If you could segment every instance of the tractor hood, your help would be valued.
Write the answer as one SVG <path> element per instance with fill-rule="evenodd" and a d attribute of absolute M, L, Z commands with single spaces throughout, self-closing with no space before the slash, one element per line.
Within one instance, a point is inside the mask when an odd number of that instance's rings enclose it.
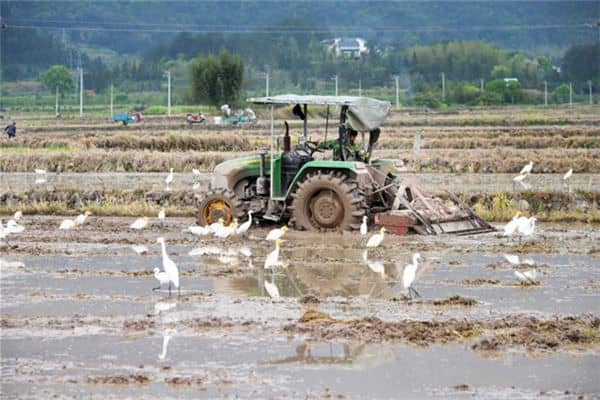
<path fill-rule="evenodd" d="M 375 99 L 366 97 L 348 96 L 332 96 L 302 95 L 286 94 L 274 96 L 247 99 L 247 101 L 256 104 L 301 104 L 327 106 L 348 106 L 347 117 L 347 126 L 359 132 L 372 130 L 379 127 L 383 122 L 389 113 L 391 106 L 390 102 Z"/>

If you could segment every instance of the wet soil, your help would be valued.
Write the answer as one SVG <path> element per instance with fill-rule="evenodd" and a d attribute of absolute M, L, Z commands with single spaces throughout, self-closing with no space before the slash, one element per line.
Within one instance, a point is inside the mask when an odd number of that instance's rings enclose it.
<path fill-rule="evenodd" d="M 154 219 L 148 228 L 137 232 L 127 228 L 133 218 L 91 217 L 76 231 L 57 231 L 61 217 L 25 215 L 22 220 L 25 232 L 9 236 L 9 244 L 0 246 L 2 392 L 8 397 L 179 398 L 449 398 L 528 398 L 542 395 L 546 398 L 594 398 L 600 391 L 595 374 L 599 367 L 599 329 L 600 233 L 590 225 L 540 224 L 534 237 L 519 241 L 495 233 L 470 237 L 439 236 L 433 237 L 387 235 L 381 246 L 368 252 L 368 260 L 382 262 L 386 275 L 374 273 L 363 259 L 364 238 L 355 233 L 311 234 L 289 231 L 279 257 L 289 265 L 286 269 L 264 270 L 263 263 L 274 244 L 264 241 L 269 227 L 253 227 L 247 237 L 220 240 L 184 232 L 194 219 L 169 217 L 162 223 Z M 162 265 L 158 236 L 165 237 L 168 255 L 179 266 L 182 292 L 151 291 L 157 284 L 151 270 Z M 505 252 L 534 260 L 538 284 L 524 287 L 514 275 L 516 268 L 503 259 Z M 415 251 L 423 256 L 413 286 L 422 297 L 410 299 L 402 284 L 402 273 Z M 264 288 L 265 280 L 276 284 L 282 297 L 271 300 Z M 150 252 L 139 256 L 129 246 L 144 243 Z"/>

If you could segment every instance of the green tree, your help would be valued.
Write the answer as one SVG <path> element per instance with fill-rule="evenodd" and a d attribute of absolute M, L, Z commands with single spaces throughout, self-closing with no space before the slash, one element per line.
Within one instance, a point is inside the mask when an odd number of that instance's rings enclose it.
<path fill-rule="evenodd" d="M 600 82 L 600 44 L 588 45 L 574 46 L 568 49 L 563 59 L 562 70 L 561 72 L 562 78 L 569 81 L 581 83 L 591 79 L 596 82 Z"/>
<path fill-rule="evenodd" d="M 485 92 L 487 101 L 495 101 L 500 98 L 503 103 L 516 103 L 522 101 L 523 95 L 521 84 L 517 81 L 507 81 L 503 79 L 498 79 L 487 82 L 485 86 Z"/>
<path fill-rule="evenodd" d="M 53 93 L 58 89 L 62 97 L 64 97 L 64 93 L 70 91 L 74 90 L 75 86 L 75 82 L 71 74 L 67 68 L 61 65 L 54 65 L 48 69 L 44 75 L 43 80 L 44 85 Z"/>
<path fill-rule="evenodd" d="M 244 64 L 239 56 L 230 54 L 223 50 L 218 58 L 211 55 L 205 56 L 200 55 L 190 63 L 190 76 L 192 100 L 198 103 L 204 102 L 214 106 L 218 106 L 224 103 L 237 104 L 240 98 L 243 80 Z"/>
<path fill-rule="evenodd" d="M 561 103 L 565 103 L 569 101 L 570 89 L 569 85 L 567 84 L 562 84 L 555 88 L 553 92 L 556 102 L 560 104 Z"/>
<path fill-rule="evenodd" d="M 492 70 L 491 75 L 493 79 L 501 79 L 508 78 L 510 73 L 508 68 L 506 66 L 500 65 L 495 65 Z"/>

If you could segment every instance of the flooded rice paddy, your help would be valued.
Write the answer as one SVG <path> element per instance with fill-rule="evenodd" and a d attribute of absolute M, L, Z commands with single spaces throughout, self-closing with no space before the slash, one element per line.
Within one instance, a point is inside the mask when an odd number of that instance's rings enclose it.
<path fill-rule="evenodd" d="M 309 234 L 290 230 L 279 256 L 289 267 L 264 270 L 264 259 L 274 246 L 264 240 L 269 228 L 252 228 L 248 236 L 226 240 L 196 237 L 184 230 L 195 222 L 190 218 L 168 218 L 139 232 L 128 229 L 132 218 L 92 217 L 76 231 L 57 231 L 61 218 L 46 216 L 24 216 L 25 232 L 13 235 L 0 251 L 2 398 L 348 398 L 357 399 L 430 398 L 598 398 L 600 391 L 597 374 L 599 368 L 600 232 L 587 225 L 540 224 L 534 237 L 520 241 L 497 233 L 468 237 L 387 236 L 381 246 L 364 254 L 365 239 L 356 233 Z M 181 292 L 151 291 L 157 284 L 151 270 L 162 265 L 157 236 L 165 237 L 168 253 L 180 268 Z M 535 285 L 524 285 L 515 278 L 514 268 L 502 257 L 506 253 L 533 260 L 538 274 Z M 402 273 L 415 251 L 423 256 L 414 286 L 422 298 L 408 299 L 402 285 Z M 264 280 L 275 282 L 282 297 L 272 300 L 264 290 Z M 148 245 L 149 253 L 140 256 L 131 249 L 132 244 Z M 386 274 L 375 273 L 368 264 L 382 263 Z"/>

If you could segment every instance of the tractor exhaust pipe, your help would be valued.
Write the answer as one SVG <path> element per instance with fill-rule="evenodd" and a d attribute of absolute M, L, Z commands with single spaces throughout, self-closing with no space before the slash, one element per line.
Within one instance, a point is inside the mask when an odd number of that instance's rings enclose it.
<path fill-rule="evenodd" d="M 269 187 L 270 183 L 269 178 L 266 177 L 266 150 L 261 150 L 259 154 L 260 156 L 260 175 L 257 180 L 257 186 L 256 190 L 258 195 L 262 195 L 261 196 L 269 194 Z"/>

